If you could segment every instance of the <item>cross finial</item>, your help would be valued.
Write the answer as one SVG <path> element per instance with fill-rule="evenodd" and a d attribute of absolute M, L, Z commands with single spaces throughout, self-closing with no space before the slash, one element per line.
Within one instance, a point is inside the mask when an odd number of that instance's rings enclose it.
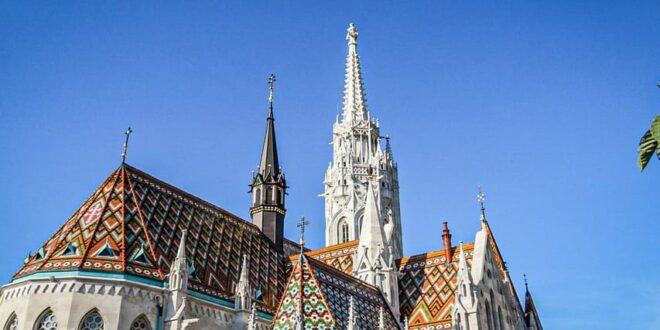
<path fill-rule="evenodd" d="M 523 275 L 525 287 L 528 292 L 528 283 L 526 274 L 524 273 Z"/>
<path fill-rule="evenodd" d="M 122 158 L 122 164 L 124 164 L 127 156 L 127 152 L 129 139 L 130 135 L 133 131 L 132 131 L 131 127 L 128 127 L 124 134 L 126 135 L 125 142 L 123 146 L 123 151 L 121 156 Z"/>
<path fill-rule="evenodd" d="M 300 228 L 300 247 L 301 251 L 300 252 L 302 257 L 302 255 L 304 251 L 305 238 L 304 240 L 305 229 L 306 225 L 308 225 L 311 223 L 307 220 L 306 220 L 304 216 L 302 217 L 301 217 L 300 221 L 297 225 L 298 228 Z"/>
<path fill-rule="evenodd" d="M 272 117 L 273 109 L 274 89 L 274 85 L 276 80 L 276 76 L 275 75 L 271 73 L 268 79 L 269 97 L 269 117 Z"/>
<path fill-rule="evenodd" d="M 477 201 L 480 203 L 480 207 L 482 215 L 484 215 L 485 207 L 484 208 L 484 203 L 486 199 L 486 195 L 483 193 L 482 188 L 483 187 L 479 186 L 478 187 Z"/>

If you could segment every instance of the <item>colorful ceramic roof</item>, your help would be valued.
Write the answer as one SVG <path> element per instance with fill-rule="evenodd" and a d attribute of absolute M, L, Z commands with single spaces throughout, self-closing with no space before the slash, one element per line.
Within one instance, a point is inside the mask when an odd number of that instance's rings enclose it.
<path fill-rule="evenodd" d="M 352 296 L 355 312 L 360 316 L 356 319 L 359 330 L 378 329 L 380 320 L 380 311 L 383 311 L 385 329 L 400 329 L 384 298 L 378 289 L 334 268 L 312 258 L 304 258 L 304 261 L 295 263 L 284 294 L 282 298 L 273 322 L 273 330 L 289 330 L 294 329 L 299 316 L 300 305 L 302 300 L 302 313 L 300 317 L 304 318 L 304 329 L 347 329 Z"/>
<path fill-rule="evenodd" d="M 347 274 L 352 274 L 355 255 L 360 240 L 352 240 L 344 243 L 333 245 L 319 249 L 310 251 L 307 255 L 325 263 Z"/>
<path fill-rule="evenodd" d="M 408 317 L 410 330 L 452 328 L 452 307 L 455 300 L 455 292 L 458 279 L 457 273 L 458 267 L 458 249 L 453 247 L 453 255 L 451 263 L 447 263 L 444 250 L 436 251 L 400 259 L 398 263 L 399 269 L 402 275 L 399 280 L 399 286 L 400 312 L 402 317 Z M 471 264 L 474 245 L 470 243 L 463 246 L 469 264 Z"/>
<path fill-rule="evenodd" d="M 72 270 L 124 273 L 154 280 L 163 281 L 175 256 L 183 228 L 188 230 L 186 253 L 192 265 L 189 288 L 200 293 L 226 299 L 233 297 L 233 288 L 239 279 L 242 255 L 247 254 L 250 259 L 250 278 L 254 287 L 263 293 L 260 308 L 273 312 L 286 281 L 285 259 L 275 251 L 271 242 L 257 227 L 220 208 L 176 188 L 128 165 L 124 164 L 115 170 L 73 215 L 25 264 L 13 277 L 18 278 L 38 272 Z"/>

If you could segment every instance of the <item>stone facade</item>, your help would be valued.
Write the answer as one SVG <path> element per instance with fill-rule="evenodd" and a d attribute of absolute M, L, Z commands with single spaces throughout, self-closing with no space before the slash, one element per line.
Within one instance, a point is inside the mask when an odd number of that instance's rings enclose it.
<path fill-rule="evenodd" d="M 358 239 L 365 207 L 367 193 L 368 177 L 374 176 L 379 178 L 379 185 L 375 190 L 380 210 L 382 214 L 388 239 L 392 241 L 393 254 L 397 258 L 402 257 L 401 215 L 400 217 L 398 170 L 393 158 L 389 138 L 381 136 L 379 122 L 372 119 L 367 108 L 357 47 L 357 31 L 352 24 L 348 30 L 347 37 L 349 50 L 346 61 L 346 74 L 344 92 L 343 114 L 341 120 L 337 119 L 333 126 L 333 159 L 325 173 L 324 186 L 326 233 L 326 246 L 338 244 Z M 384 150 L 380 144 L 383 137 L 387 141 Z"/>

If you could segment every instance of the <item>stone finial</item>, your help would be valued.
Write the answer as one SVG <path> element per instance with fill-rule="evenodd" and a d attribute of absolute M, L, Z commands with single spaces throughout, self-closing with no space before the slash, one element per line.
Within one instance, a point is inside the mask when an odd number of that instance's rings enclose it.
<path fill-rule="evenodd" d="M 352 295 L 350 298 L 349 314 L 348 319 L 347 330 L 358 330 L 357 321 L 355 315 L 354 297 Z"/>
<path fill-rule="evenodd" d="M 251 288 L 249 280 L 249 276 L 248 259 L 246 255 L 243 255 L 242 267 L 239 280 L 235 290 L 235 310 L 248 310 L 252 304 L 252 297 Z"/>
<path fill-rule="evenodd" d="M 178 248 L 176 257 L 171 267 L 169 274 L 169 288 L 172 290 L 187 290 L 187 286 L 189 274 L 189 266 L 186 257 L 186 250 L 185 246 L 186 244 L 187 230 L 183 229 Z"/>
<path fill-rule="evenodd" d="M 251 308 L 251 312 L 249 317 L 247 326 L 247 330 L 255 330 L 257 329 L 256 318 L 256 307 L 254 303 L 253 303 Z"/>
<path fill-rule="evenodd" d="M 381 305 L 379 312 L 379 330 L 385 330 L 385 319 L 384 310 L 382 306 Z"/>

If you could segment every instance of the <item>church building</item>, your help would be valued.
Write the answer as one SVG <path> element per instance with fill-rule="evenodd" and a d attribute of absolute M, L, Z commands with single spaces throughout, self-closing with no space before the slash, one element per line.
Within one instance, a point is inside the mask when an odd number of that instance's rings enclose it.
<path fill-rule="evenodd" d="M 312 251 L 304 246 L 305 219 L 299 220 L 300 240 L 293 241 L 284 237 L 284 221 L 299 221 L 286 217 L 287 180 L 279 163 L 275 129 L 274 76 L 270 76 L 266 129 L 259 165 L 250 182 L 251 199 L 250 220 L 242 218 L 125 163 L 130 128 L 127 132 L 122 162 L 43 245 L 34 247 L 36 252 L 27 257 L 9 282 L 0 288 L 0 325 L 3 330 L 107 329 L 156 330 L 209 329 L 260 330 L 347 329 L 351 330 L 436 329 L 479 330 L 542 330 L 542 325 L 526 282 L 523 306 L 515 289 L 483 207 L 484 195 L 479 193 L 481 208 L 479 219 L 465 219 L 475 223 L 476 234 L 473 243 L 453 242 L 447 222 L 437 229 L 439 240 L 427 253 L 405 257 L 402 234 L 404 221 L 400 212 L 398 170 L 388 135 L 381 136 L 380 125 L 367 108 L 358 47 L 358 30 L 351 24 L 347 31 L 348 50 L 344 88 L 343 113 L 333 122 L 332 159 L 324 176 L 325 228 L 325 247 Z"/>

